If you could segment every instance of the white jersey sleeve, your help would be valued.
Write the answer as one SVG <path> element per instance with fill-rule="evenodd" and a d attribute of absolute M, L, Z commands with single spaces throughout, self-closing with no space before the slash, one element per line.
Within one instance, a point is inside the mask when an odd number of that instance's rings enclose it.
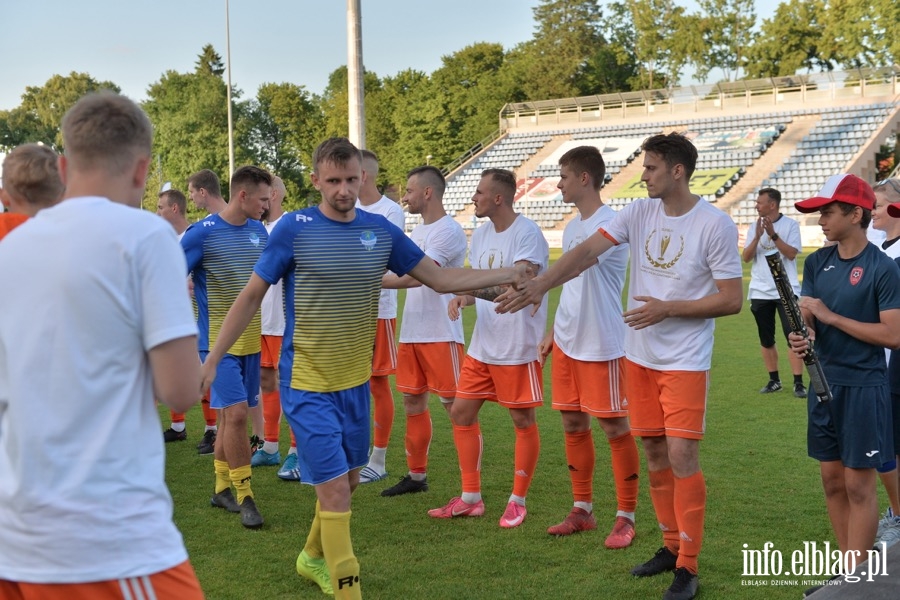
<path fill-rule="evenodd" d="M 364 211 L 383 216 L 400 229 L 404 231 L 405 223 L 405 217 L 402 209 L 398 203 L 383 195 L 378 201 L 371 205 L 363 206 L 357 198 L 356 208 Z M 382 290 L 379 299 L 379 319 L 394 319 L 397 315 L 397 290 Z"/>

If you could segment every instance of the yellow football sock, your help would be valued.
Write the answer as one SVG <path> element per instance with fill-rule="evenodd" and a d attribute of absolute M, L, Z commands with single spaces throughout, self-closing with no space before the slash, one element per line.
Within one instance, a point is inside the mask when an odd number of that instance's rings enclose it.
<path fill-rule="evenodd" d="M 320 511 L 319 515 L 321 531 L 322 545 L 326 562 L 328 566 L 335 597 L 336 600 L 361 600 L 361 586 L 359 574 L 359 564 L 353 552 L 350 534 L 350 511 L 342 513 L 324 511 Z"/>
<path fill-rule="evenodd" d="M 315 515 L 303 550 L 312 558 L 317 559 L 324 557 L 322 546 L 321 527 L 321 523 L 319 514 L 320 510 L 320 505 L 317 500 L 315 508 Z"/>
<path fill-rule="evenodd" d="M 244 466 L 229 470 L 230 481 L 234 486 L 237 493 L 237 499 L 238 505 L 242 503 L 245 497 L 254 497 L 250 486 L 251 474 L 251 467 L 249 464 Z"/>
<path fill-rule="evenodd" d="M 230 471 L 227 462 L 218 460 L 214 460 L 215 482 L 215 493 L 217 494 L 231 487 Z"/>

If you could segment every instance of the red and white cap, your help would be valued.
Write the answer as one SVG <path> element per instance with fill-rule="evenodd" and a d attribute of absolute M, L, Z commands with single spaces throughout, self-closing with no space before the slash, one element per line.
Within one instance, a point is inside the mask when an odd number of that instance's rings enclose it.
<path fill-rule="evenodd" d="M 874 210 L 875 200 L 874 193 L 870 185 L 860 178 L 851 174 L 838 174 L 830 177 L 819 192 L 817 196 L 795 203 L 796 209 L 802 213 L 809 213 L 817 211 L 824 206 L 833 202 L 842 202 L 871 210 Z"/>

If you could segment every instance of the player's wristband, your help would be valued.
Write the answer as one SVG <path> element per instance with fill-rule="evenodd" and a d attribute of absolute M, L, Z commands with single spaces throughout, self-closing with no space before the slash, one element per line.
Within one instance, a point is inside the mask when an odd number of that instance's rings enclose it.
<path fill-rule="evenodd" d="M 770 238 L 772 242 L 776 242 L 779 238 L 779 235 L 776 233 L 774 233 Z"/>

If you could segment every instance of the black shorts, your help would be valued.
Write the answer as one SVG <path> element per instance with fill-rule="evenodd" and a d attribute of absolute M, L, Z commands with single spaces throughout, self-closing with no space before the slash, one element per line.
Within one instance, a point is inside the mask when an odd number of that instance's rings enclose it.
<path fill-rule="evenodd" d="M 751 299 L 751 310 L 756 322 L 761 346 L 765 348 L 770 348 L 775 346 L 775 313 L 777 312 L 780 318 L 784 335 L 786 339 L 788 335 L 791 331 L 784 308 L 780 300 L 758 299 Z"/>
<path fill-rule="evenodd" d="M 887 383 L 881 386 L 859 387 L 831 385 L 833 400 L 819 403 L 811 389 L 808 401 L 808 455 L 819 461 L 841 461 L 844 467 L 855 468 L 877 468 L 893 458 L 894 448 L 891 419 L 891 398 Z"/>

